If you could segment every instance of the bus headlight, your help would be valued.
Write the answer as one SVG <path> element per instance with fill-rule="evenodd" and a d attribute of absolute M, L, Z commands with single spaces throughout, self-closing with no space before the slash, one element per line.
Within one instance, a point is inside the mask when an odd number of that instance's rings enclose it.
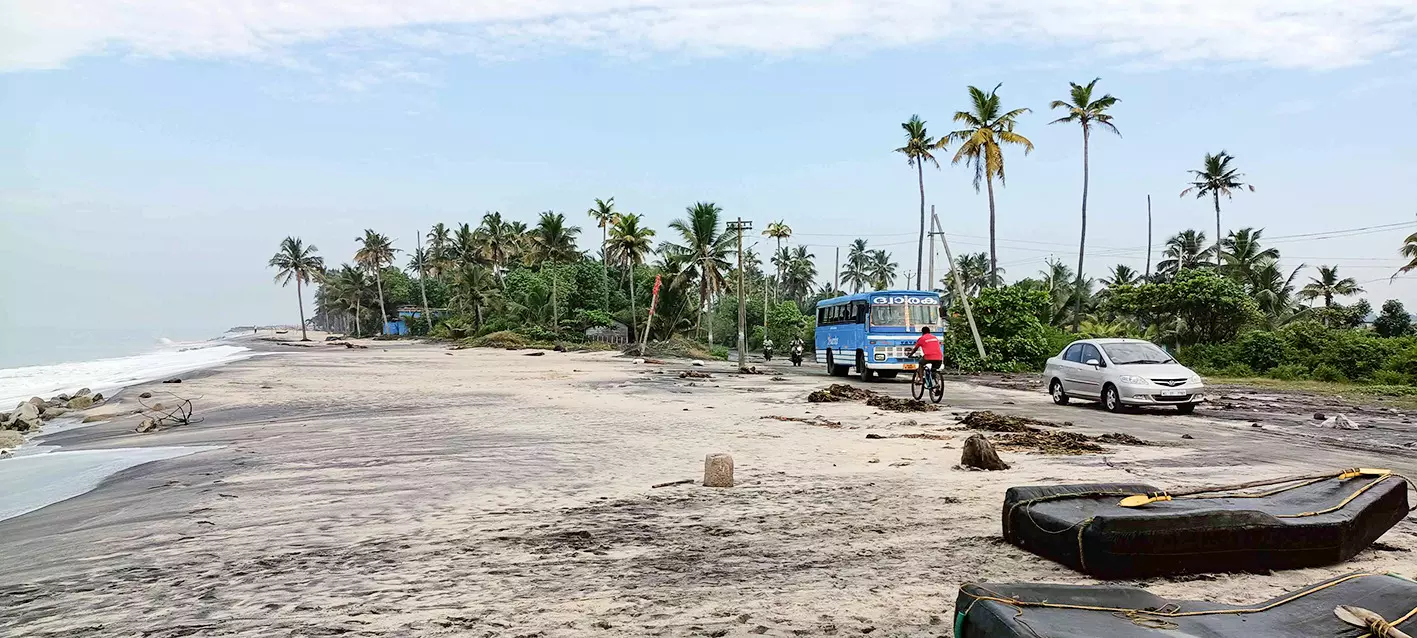
<path fill-rule="evenodd" d="M 882 353 L 875 353 L 874 356 L 874 360 L 879 362 L 883 362 L 887 359 L 886 355 Z"/>

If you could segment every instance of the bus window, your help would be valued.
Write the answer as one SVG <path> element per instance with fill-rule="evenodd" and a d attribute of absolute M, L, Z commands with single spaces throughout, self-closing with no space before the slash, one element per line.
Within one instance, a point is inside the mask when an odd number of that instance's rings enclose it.
<path fill-rule="evenodd" d="M 871 317 L 871 325 L 876 326 L 880 326 L 903 327 L 907 325 L 906 316 L 906 305 L 876 305 L 872 308 Z"/>
<path fill-rule="evenodd" d="M 886 327 L 905 327 L 913 329 L 924 326 L 936 327 L 940 325 L 940 314 L 938 305 L 914 304 L 878 304 L 871 307 L 871 325 Z"/>

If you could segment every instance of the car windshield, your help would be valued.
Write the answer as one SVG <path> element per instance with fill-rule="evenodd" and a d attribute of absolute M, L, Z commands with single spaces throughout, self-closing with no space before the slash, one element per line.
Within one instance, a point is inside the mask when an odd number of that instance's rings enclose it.
<path fill-rule="evenodd" d="M 898 304 L 878 305 L 871 306 L 871 325 L 876 326 L 913 328 L 923 326 L 937 327 L 940 319 L 938 306 L 932 305 Z"/>
<path fill-rule="evenodd" d="M 1100 345 L 1115 365 L 1141 364 L 1156 364 L 1173 363 L 1174 359 L 1152 343 L 1113 343 Z"/>

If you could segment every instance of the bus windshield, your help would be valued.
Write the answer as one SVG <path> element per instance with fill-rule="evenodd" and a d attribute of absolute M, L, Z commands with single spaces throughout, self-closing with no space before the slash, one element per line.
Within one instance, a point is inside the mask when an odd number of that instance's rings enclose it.
<path fill-rule="evenodd" d="M 923 326 L 938 327 L 940 319 L 939 307 L 935 305 L 893 304 L 876 304 L 871 306 L 870 321 L 872 326 L 917 328 Z"/>

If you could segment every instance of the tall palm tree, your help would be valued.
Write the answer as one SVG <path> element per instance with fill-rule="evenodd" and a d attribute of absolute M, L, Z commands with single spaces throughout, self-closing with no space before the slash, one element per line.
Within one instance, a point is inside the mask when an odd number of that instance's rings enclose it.
<path fill-rule="evenodd" d="M 637 318 L 637 311 L 635 303 L 635 267 L 644 263 L 646 256 L 652 252 L 652 239 L 656 234 L 653 229 L 640 226 L 642 216 L 637 214 L 624 214 L 614 216 L 605 250 L 607 257 L 613 257 L 626 268 L 628 274 L 630 295 L 630 308 L 629 335 L 632 341 L 638 333 L 636 328 Z"/>
<path fill-rule="evenodd" d="M 503 275 L 516 249 L 516 239 L 511 233 L 509 225 L 505 222 L 499 212 L 491 212 L 484 215 L 480 224 L 474 232 L 477 254 L 480 261 L 490 264 L 500 285 L 503 281 Z"/>
<path fill-rule="evenodd" d="M 360 318 L 364 307 L 364 300 L 368 293 L 368 280 L 363 269 L 345 263 L 336 271 L 332 270 L 327 272 L 322 286 L 329 286 L 332 290 L 332 296 L 339 301 L 339 305 L 353 316 L 356 336 L 362 334 Z"/>
<path fill-rule="evenodd" d="M 1027 138 L 1015 132 L 1018 116 L 1031 111 L 1026 108 L 1004 111 L 998 94 L 999 84 L 988 94 L 973 86 L 968 87 L 972 110 L 956 112 L 954 122 L 963 124 L 965 128 L 950 133 L 945 139 L 959 142 L 960 146 L 952 161 L 954 165 L 966 160 L 975 170 L 973 185 L 978 193 L 982 181 L 987 185 L 989 208 L 990 262 L 990 286 L 997 286 L 1000 282 L 997 261 L 996 228 L 996 210 L 993 181 L 996 176 L 1002 186 L 1006 184 L 1002 145 L 1009 144 L 1023 146 L 1026 155 L 1033 150 L 1033 143 Z"/>
<path fill-rule="evenodd" d="M 1323 299 L 1325 308 L 1332 308 L 1334 297 L 1354 295 L 1364 291 L 1352 277 L 1340 278 L 1338 273 L 1337 266 L 1318 266 L 1318 276 L 1310 279 L 1310 283 L 1304 286 L 1298 293 L 1300 299 L 1307 301 L 1319 298 Z"/>
<path fill-rule="evenodd" d="M 590 217 L 595 220 L 596 224 L 602 231 L 602 270 L 605 289 L 609 290 L 608 275 L 608 265 L 610 260 L 608 246 L 609 228 L 615 221 L 618 214 L 614 208 L 614 196 L 604 200 L 596 198 L 592 207 L 586 211 Z M 608 296 L 607 298 L 607 310 L 608 308 Z"/>
<path fill-rule="evenodd" d="M 576 238 L 580 232 L 580 228 L 575 226 L 567 226 L 564 214 L 547 211 L 540 214 L 536 228 L 531 231 L 531 237 L 538 260 L 549 262 L 564 262 L 573 261 L 579 257 L 580 253 L 576 246 Z"/>
<path fill-rule="evenodd" d="M 1252 294 L 1264 316 L 1269 329 L 1277 328 L 1294 319 L 1302 313 L 1304 307 L 1297 303 L 1294 281 L 1298 273 L 1307 266 L 1301 264 L 1292 270 L 1286 277 L 1280 269 L 1276 261 L 1271 260 L 1260 265 L 1253 274 L 1254 287 Z"/>
<path fill-rule="evenodd" d="M 907 156 L 907 165 L 916 168 L 920 195 L 920 221 L 917 251 L 917 267 L 916 278 L 918 282 L 923 269 L 923 250 L 926 230 L 925 193 L 923 183 L 923 165 L 927 162 L 933 163 L 938 170 L 939 163 L 930 151 L 944 148 L 945 139 L 937 140 L 928 135 L 925 122 L 917 115 L 912 115 L 908 121 L 901 124 L 907 139 L 906 145 L 894 150 Z"/>
<path fill-rule="evenodd" d="M 423 303 L 423 316 L 430 332 L 433 328 L 433 321 L 426 294 L 426 281 L 427 273 L 431 265 L 431 259 L 420 243 L 415 246 L 415 251 L 411 254 L 407 268 L 409 272 L 417 273 L 419 280 L 419 286 L 420 296 Z"/>
<path fill-rule="evenodd" d="M 502 299 L 501 291 L 496 278 L 488 267 L 477 263 L 463 263 L 451 272 L 451 279 L 449 283 L 450 301 L 463 313 L 472 313 L 479 329 L 483 324 L 485 311 L 497 305 Z"/>
<path fill-rule="evenodd" d="M 1067 319 L 1068 311 L 1074 296 L 1084 292 L 1074 286 L 1074 275 L 1067 265 L 1058 259 L 1048 258 L 1045 263 L 1047 267 L 1039 273 L 1039 278 L 1042 284 L 1042 288 L 1048 293 L 1050 301 L 1050 311 L 1049 324 L 1056 326 L 1064 325 Z"/>
<path fill-rule="evenodd" d="M 1102 279 L 1101 283 L 1110 288 L 1130 285 L 1134 285 L 1140 282 L 1141 276 L 1132 268 L 1124 264 L 1119 264 L 1111 268 L 1109 276 Z"/>
<path fill-rule="evenodd" d="M 509 263 L 519 263 L 524 266 L 529 267 L 534 266 L 538 257 L 533 234 L 525 222 L 517 220 L 506 223 L 506 232 L 511 241 L 511 247 L 509 255 Z"/>
<path fill-rule="evenodd" d="M 428 272 L 434 276 L 441 274 L 446 266 L 452 259 L 451 248 L 453 244 L 451 232 L 445 224 L 441 222 L 434 224 L 427 235 L 428 245 Z"/>
<path fill-rule="evenodd" d="M 677 233 L 682 243 L 666 242 L 660 250 L 683 259 L 685 276 L 698 282 L 699 302 L 699 314 L 694 328 L 697 333 L 701 328 L 710 303 L 714 296 L 726 288 L 726 273 L 731 269 L 727 257 L 733 253 L 733 235 L 720 230 L 719 219 L 723 209 L 711 202 L 698 202 L 686 208 L 687 218 L 673 220 L 668 226 Z"/>
<path fill-rule="evenodd" d="M 1265 264 L 1279 259 L 1279 251 L 1274 248 L 1262 249 L 1260 242 L 1264 230 L 1248 227 L 1229 233 L 1221 243 L 1223 261 L 1226 265 L 1227 274 L 1251 291 L 1255 289 L 1257 271 Z"/>
<path fill-rule="evenodd" d="M 1408 273 L 1417 268 L 1417 233 L 1414 233 L 1405 238 L 1403 245 L 1400 249 L 1400 254 L 1409 260 L 1407 264 L 1402 267 L 1391 276 L 1390 281 L 1400 275 Z"/>
<path fill-rule="evenodd" d="M 317 255 L 317 248 L 313 245 L 304 245 L 301 239 L 289 236 L 281 242 L 279 250 L 268 262 L 268 267 L 279 269 L 274 279 L 284 287 L 294 280 L 296 284 L 302 335 L 302 341 L 308 341 L 303 310 L 303 291 L 302 284 L 307 284 L 323 275 L 324 271 L 324 259 Z"/>
<path fill-rule="evenodd" d="M 762 234 L 767 237 L 776 240 L 776 250 L 772 260 L 776 268 L 776 288 L 780 289 L 783 285 L 783 269 L 786 264 L 786 260 L 778 260 L 783 251 L 782 240 L 792 237 L 792 229 L 782 219 L 768 224 Z"/>
<path fill-rule="evenodd" d="M 1206 236 L 1204 232 L 1192 229 L 1188 229 L 1178 233 L 1167 240 L 1165 249 L 1161 255 L 1166 258 L 1157 264 L 1157 273 L 1165 277 L 1171 277 L 1181 270 L 1198 267 L 1213 249 L 1206 247 Z"/>
<path fill-rule="evenodd" d="M 877 290 L 885 290 L 891 287 L 897 274 L 897 264 L 892 261 L 889 253 L 884 250 L 873 250 L 869 255 L 867 275 Z"/>
<path fill-rule="evenodd" d="M 447 250 L 448 256 L 445 262 L 445 267 L 451 268 L 480 263 L 481 259 L 480 254 L 479 238 L 474 230 L 466 223 L 461 223 L 454 234 L 452 241 Z"/>
<path fill-rule="evenodd" d="M 1064 109 L 1067 115 L 1050 123 L 1077 123 L 1081 126 L 1083 143 L 1083 185 L 1081 211 L 1081 225 L 1077 271 L 1077 288 L 1082 289 L 1087 221 L 1087 207 L 1089 183 L 1089 158 L 1090 132 L 1093 124 L 1120 136 L 1120 131 L 1112 124 L 1112 116 L 1105 112 L 1119 100 L 1108 93 L 1094 100 L 1092 94 L 1099 77 L 1085 85 L 1070 82 L 1070 101 L 1056 100 L 1051 103 L 1050 109 Z M 1077 305 L 1074 315 L 1074 333 L 1079 330 L 1081 325 L 1083 294 L 1077 294 Z"/>
<path fill-rule="evenodd" d="M 871 285 L 871 280 L 869 274 L 870 257 L 866 239 L 856 239 L 850 246 L 843 271 L 840 274 L 843 286 L 849 286 L 854 293 L 859 293 L 863 288 Z"/>
<path fill-rule="evenodd" d="M 355 238 L 362 245 L 355 253 L 355 261 L 367 270 L 372 271 L 375 275 L 378 292 L 380 309 L 380 334 L 384 334 L 387 315 L 382 287 L 382 280 L 381 271 L 383 267 L 392 263 L 397 250 L 392 247 L 390 238 L 371 229 L 366 229 L 363 237 Z"/>
<path fill-rule="evenodd" d="M 1194 191 L 1198 199 L 1208 195 L 1212 196 L 1216 215 L 1216 243 L 1214 248 L 1215 266 L 1218 273 L 1221 267 L 1221 211 L 1218 197 L 1224 195 L 1231 200 L 1234 191 L 1246 188 L 1253 192 L 1255 187 L 1240 180 L 1245 177 L 1230 165 L 1234 157 L 1223 150 L 1215 155 L 1205 154 L 1202 169 L 1189 171 L 1195 180 L 1179 194 L 1182 198 Z"/>
<path fill-rule="evenodd" d="M 805 298 L 811 293 L 812 287 L 817 275 L 817 271 L 814 261 L 815 255 L 808 252 L 807 247 L 799 245 L 792 249 L 786 263 L 784 275 L 784 291 L 795 300 L 800 300 Z"/>

